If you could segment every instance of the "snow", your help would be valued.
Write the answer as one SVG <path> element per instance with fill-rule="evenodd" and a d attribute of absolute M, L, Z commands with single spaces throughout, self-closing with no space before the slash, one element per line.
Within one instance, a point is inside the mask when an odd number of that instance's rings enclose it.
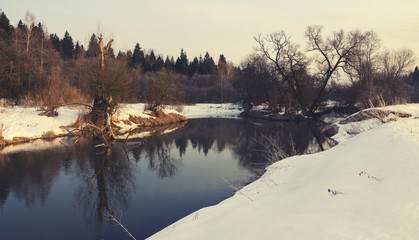
<path fill-rule="evenodd" d="M 412 118 L 399 118 L 384 124 L 374 119 L 342 125 L 337 123 L 340 132 L 334 137 L 340 144 L 324 152 L 287 158 L 271 165 L 260 179 L 248 185 L 229 198 L 214 206 L 201 209 L 172 224 L 165 229 L 150 237 L 150 239 L 379 239 L 419 239 L 419 173 L 419 104 L 389 106 L 383 109 L 400 111 L 412 114 Z M 40 116 L 36 108 L 15 107 L 11 108 L 0 107 L 0 129 L 4 138 L 22 137 L 37 138 L 51 130 L 58 134 L 67 132 L 63 127 L 74 123 L 84 108 L 60 108 L 58 117 Z M 183 106 L 182 113 L 188 118 L 213 117 L 237 117 L 240 112 L 239 107 L 229 104 L 198 104 L 191 106 Z M 127 118 L 131 113 L 142 114 L 145 105 L 137 104 L 127 104 L 120 107 L 117 114 L 117 120 Z M 38 145 L 42 147 L 61 143 L 57 140 L 51 143 Z M 177 107 L 171 107 L 166 111 L 172 111 Z M 14 148 L 4 148 L 12 152 Z"/>
<path fill-rule="evenodd" d="M 222 104 L 204 104 L 186 105 L 184 106 L 182 111 L 181 112 L 183 115 L 189 119 L 196 118 L 220 117 L 227 118 L 238 118 L 238 116 L 243 110 L 237 105 L 229 103 L 226 103 Z"/>
<path fill-rule="evenodd" d="M 32 107 L 28 108 L 18 106 L 11 108 L 0 107 L 0 131 L 4 139 L 11 140 L 16 137 L 39 138 L 49 131 L 53 131 L 56 135 L 67 133 L 67 130 L 63 129 L 62 126 L 67 126 L 77 121 L 78 116 L 84 111 L 84 108 L 67 108 L 69 107 L 58 108 L 58 117 L 52 117 L 40 116 L 37 108 Z"/>
<path fill-rule="evenodd" d="M 52 131 L 57 135 L 69 133 L 68 126 L 76 122 L 79 116 L 87 113 L 87 109 L 83 107 L 62 107 L 58 109 L 59 116 L 55 117 L 48 117 L 39 115 L 38 108 L 32 107 L 24 107 L 17 106 L 13 107 L 0 107 L 0 133 L 5 140 L 11 140 L 15 137 L 24 137 L 33 139 L 40 138 L 46 133 Z M 219 117 L 230 117 L 237 118 L 241 111 L 238 105 L 230 104 L 198 104 L 194 105 L 188 105 L 184 106 L 181 112 L 185 117 L 190 118 Z M 131 114 L 144 118 L 150 118 L 151 116 L 146 114 L 144 102 L 135 104 L 120 104 L 112 119 L 121 122 L 117 125 L 122 128 L 122 132 L 128 132 L 133 126 L 124 125 L 122 120 L 127 120 Z M 167 113 L 179 113 L 176 106 L 168 106 L 163 110 Z M 129 137 L 145 137 L 151 133 L 144 133 Z"/>
<path fill-rule="evenodd" d="M 342 125 L 337 137 L 339 144 L 335 147 L 323 152 L 307 155 L 290 157 L 269 166 L 266 173 L 258 180 L 248 185 L 231 197 L 214 206 L 201 209 L 189 215 L 152 236 L 148 239 L 419 239 L 419 187 L 419 117 L 419 104 L 411 104 L 384 108 L 413 114 L 412 118 L 404 119 L 400 118 L 385 124 L 372 120 Z M 347 128 L 359 129 L 359 135 L 346 135 Z"/>

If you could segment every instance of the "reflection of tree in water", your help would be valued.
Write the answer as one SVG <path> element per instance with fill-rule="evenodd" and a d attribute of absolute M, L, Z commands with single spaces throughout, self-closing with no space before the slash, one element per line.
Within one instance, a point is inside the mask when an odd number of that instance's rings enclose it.
<path fill-rule="evenodd" d="M 180 158 L 185 153 L 189 140 L 192 147 L 200 152 L 202 151 L 206 156 L 211 148 L 220 152 L 229 147 L 234 152 L 234 156 L 242 166 L 248 167 L 251 169 L 255 167 L 265 167 L 267 160 L 263 154 L 266 150 L 266 146 L 269 146 L 269 141 L 273 140 L 277 142 L 286 155 L 290 155 L 310 153 L 321 151 L 330 147 L 329 140 L 322 135 L 319 130 L 319 126 L 315 123 L 307 121 L 295 122 L 277 122 L 255 121 L 242 121 L 234 119 L 201 119 L 197 120 L 189 120 L 185 127 L 163 137 L 167 146 L 174 140 L 176 147 L 179 151 Z"/>
<path fill-rule="evenodd" d="M 183 141 L 187 141 L 189 139 L 193 148 L 198 150 L 198 152 L 203 152 L 206 156 L 211 148 L 212 149 L 215 144 L 219 152 L 223 151 L 226 146 L 227 141 L 231 141 L 237 131 L 235 126 L 241 122 L 233 119 L 200 119 L 198 120 L 190 120 L 185 127 L 182 135 L 175 136 L 176 139 L 183 139 Z"/>
<path fill-rule="evenodd" d="M 149 137 L 145 138 L 141 144 L 135 144 L 129 147 L 128 150 L 138 162 L 142 159 L 146 159 L 144 160 L 147 161 L 148 169 L 157 173 L 160 178 L 163 178 L 171 176 L 176 175 L 182 166 L 182 160 L 171 157 L 170 149 L 171 149 L 174 141 L 179 151 L 181 156 L 186 150 L 186 146 L 185 142 L 181 141 L 177 141 L 171 138 L 166 135 L 154 135 Z"/>
<path fill-rule="evenodd" d="M 74 149 L 77 153 L 75 160 L 81 180 L 75 195 L 75 204 L 83 209 L 83 214 L 88 221 L 100 228 L 106 212 L 112 213 L 112 209 L 119 209 L 126 211 L 130 195 L 134 189 L 134 179 L 133 172 L 134 168 L 132 163 L 127 157 L 122 144 L 116 144 L 107 152 L 100 154 L 96 154 L 98 151 L 93 144 L 81 144 Z"/>
<path fill-rule="evenodd" d="M 0 155 L 0 207 L 3 206 L 6 201 L 10 191 L 12 175 L 12 169 L 13 167 L 11 165 L 9 156 L 1 154 Z"/>
<path fill-rule="evenodd" d="M 31 207 L 38 201 L 44 206 L 51 189 L 53 181 L 59 174 L 61 170 L 61 161 L 58 159 L 65 159 L 68 155 L 63 151 L 58 150 L 56 151 L 22 151 L 5 155 L 6 154 L 0 154 L 0 207 L 4 204 L 11 192 L 13 192 L 15 197 L 20 200 L 24 200 L 27 207 Z"/>
<path fill-rule="evenodd" d="M 300 122 L 289 122 L 273 123 L 255 124 L 250 122 L 244 125 L 243 133 L 238 140 L 237 144 L 233 147 L 236 157 L 243 166 L 256 167 L 260 167 L 264 168 L 267 162 L 265 151 L 267 151 L 266 147 L 273 144 L 269 141 L 273 141 L 281 148 L 285 155 L 289 156 L 317 152 L 331 147 L 329 140 L 320 133 L 319 128 L 315 123 L 306 121 Z"/>
<path fill-rule="evenodd" d="M 96 155 L 99 150 L 95 148 L 95 144 L 88 140 L 82 140 L 77 146 L 70 144 L 66 147 L 61 146 L 52 150 L 32 151 L 25 151 L 7 154 L 0 154 L 0 207 L 4 205 L 10 193 L 14 192 L 18 199 L 23 199 L 28 207 L 39 201 L 44 204 L 50 192 L 53 181 L 62 171 L 74 171 L 80 176 L 74 200 L 75 205 L 82 210 L 86 219 L 91 223 L 101 228 L 105 213 L 121 209 L 126 211 L 131 194 L 134 189 L 134 172 L 141 162 L 145 163 L 148 169 L 156 173 L 157 177 L 164 178 L 177 174 L 182 167 L 182 158 L 188 148 L 192 148 L 207 155 L 211 151 L 223 151 L 230 148 L 240 165 L 251 168 L 265 164 L 266 160 L 261 153 L 265 150 L 266 140 L 265 136 L 278 140 L 281 147 L 288 155 L 319 151 L 323 147 L 328 148 L 327 140 L 319 132 L 316 125 L 308 122 L 292 123 L 242 121 L 233 119 L 200 119 L 198 120 L 189 120 L 186 126 L 170 133 L 165 135 L 155 135 L 146 138 L 139 142 L 116 143 L 108 153 Z M 173 157 L 172 149 L 178 149 L 180 159 Z"/>

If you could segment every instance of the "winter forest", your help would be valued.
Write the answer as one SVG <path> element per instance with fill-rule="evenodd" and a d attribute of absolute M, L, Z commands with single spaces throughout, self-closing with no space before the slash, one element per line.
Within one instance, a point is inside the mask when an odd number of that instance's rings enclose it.
<path fill-rule="evenodd" d="M 239 1 L 105 1 L 80 1 L 56 2 L 47 0 L 38 2 L 8 1 L 0 12 L 0 239 L 7 239 L 238 239 L 419 239 L 419 188 L 419 64 L 416 14 L 413 0 L 341 3 L 336 1 Z M 113 25 L 105 30 L 89 31 L 95 21 Z M 22 6 L 36 10 L 40 17 L 29 11 L 22 12 Z"/>
<path fill-rule="evenodd" d="M 105 98 L 112 98 L 115 103 L 146 102 L 151 109 L 166 104 L 174 104 L 240 102 L 246 110 L 262 103 L 268 103 L 271 113 L 285 112 L 291 114 L 300 113 L 305 116 L 312 117 L 332 100 L 336 107 L 347 108 L 355 107 L 359 109 L 374 106 L 419 101 L 419 69 L 413 65 L 415 59 L 412 50 L 406 48 L 386 51 L 385 46 L 381 46 L 379 37 L 374 31 L 362 32 L 357 30 L 347 31 L 337 29 L 329 34 L 325 34 L 322 26 L 308 26 L 306 32 L 306 46 L 298 46 L 289 35 L 282 31 L 254 36 L 255 50 L 238 66 L 228 60 L 228 56 L 221 55 L 213 58 L 207 51 L 203 56 L 190 56 L 181 48 L 179 56 L 166 56 L 155 51 L 142 48 L 139 42 L 131 50 L 115 52 L 112 47 L 112 42 L 119 39 L 107 39 L 103 36 L 108 45 L 102 53 L 100 46 L 102 38 L 100 33 L 92 34 L 88 45 L 84 46 L 72 38 L 67 30 L 63 36 L 55 33 L 47 33 L 44 26 L 36 21 L 34 14 L 27 12 L 15 27 L 9 20 L 5 12 L 1 12 L 0 21 L 0 98 L 8 99 L 11 104 L 31 106 L 53 106 L 71 103 L 91 103 L 98 94 Z"/>

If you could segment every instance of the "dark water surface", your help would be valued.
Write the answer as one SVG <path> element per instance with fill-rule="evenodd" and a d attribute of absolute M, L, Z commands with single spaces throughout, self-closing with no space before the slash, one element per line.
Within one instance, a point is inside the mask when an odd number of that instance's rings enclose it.
<path fill-rule="evenodd" d="M 98 143 L 85 139 L 74 145 L 74 139 L 64 139 L 47 142 L 41 141 L 7 148 L 0 152 L 0 239 L 129 239 L 122 229 L 109 220 L 109 212 L 122 221 L 123 225 L 138 239 L 143 239 L 155 233 L 179 219 L 203 207 L 214 205 L 233 195 L 234 191 L 225 180 L 238 187 L 255 178 L 266 163 L 264 144 L 268 147 L 270 139 L 276 139 L 283 150 L 287 155 L 316 152 L 329 147 L 329 140 L 322 136 L 316 126 L 309 122 L 293 123 L 259 122 L 230 119 L 192 119 L 184 126 L 164 135 L 154 135 L 141 140 L 115 144 L 108 153 L 94 146 Z"/>

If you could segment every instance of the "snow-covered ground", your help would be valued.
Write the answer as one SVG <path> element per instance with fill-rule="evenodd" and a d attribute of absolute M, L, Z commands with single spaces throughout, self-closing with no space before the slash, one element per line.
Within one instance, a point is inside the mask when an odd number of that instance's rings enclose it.
<path fill-rule="evenodd" d="M 182 111 L 181 112 L 183 115 L 189 119 L 196 118 L 220 117 L 227 118 L 237 118 L 239 114 L 243 111 L 241 107 L 238 105 L 229 103 L 225 103 L 223 104 L 204 104 L 186 105 L 184 106 Z"/>
<path fill-rule="evenodd" d="M 85 114 L 87 110 L 85 107 L 62 107 L 58 109 L 59 116 L 53 117 L 39 116 L 38 108 L 32 107 L 24 107 L 16 106 L 14 107 L 0 107 L 0 132 L 5 140 L 11 140 L 15 137 L 39 138 L 51 131 L 56 135 L 65 134 L 70 130 L 66 127 L 76 122 L 79 116 Z M 165 112 L 176 112 L 176 108 L 183 111 L 179 112 L 188 118 L 211 117 L 237 117 L 240 112 L 238 105 L 228 104 L 198 104 L 194 105 L 188 105 L 183 107 L 167 106 Z M 144 114 L 144 104 L 140 103 L 138 104 L 121 104 L 114 116 L 114 119 L 119 121 L 128 119 L 130 114 L 146 118 L 151 116 Z"/>
<path fill-rule="evenodd" d="M 267 168 L 267 172 L 258 180 L 246 186 L 233 196 L 217 205 L 201 209 L 180 220 L 154 235 L 150 239 L 319 239 L 419 239 L 419 144 L 419 104 L 388 107 L 388 109 L 411 113 L 413 117 L 382 124 L 378 121 L 370 120 L 340 126 L 339 133 L 335 136 L 339 143 L 336 147 L 326 151 L 310 155 L 294 156 L 273 164 Z M 356 129 L 360 133 L 356 135 L 348 134 L 348 130 Z"/>
<path fill-rule="evenodd" d="M 419 239 L 419 164 L 419 104 L 390 106 L 387 109 L 410 113 L 414 116 L 407 119 L 400 118 L 385 124 L 373 119 L 339 126 L 339 133 L 333 137 L 340 143 L 335 148 L 315 154 L 291 157 L 271 165 L 260 179 L 246 186 L 233 196 L 217 205 L 199 210 L 173 224 L 149 239 L 379 239 Z M 52 130 L 55 134 L 62 134 L 68 131 L 62 128 L 75 122 L 84 108 L 60 108 L 58 117 L 39 116 L 36 108 L 24 108 L 20 107 L 6 108 L 0 107 L 0 130 L 5 139 L 16 137 L 37 138 Z M 240 112 L 239 107 L 228 104 L 198 104 L 193 106 L 184 106 L 181 113 L 188 118 L 211 117 L 237 117 Z M 131 112 L 139 116 L 145 107 L 140 104 L 127 104 L 120 107 L 117 119 L 124 119 Z M 176 107 L 167 109 L 172 112 Z"/>
<path fill-rule="evenodd" d="M 85 108 L 73 108 L 63 107 L 58 109 L 58 117 L 52 117 L 40 116 L 39 113 L 38 108 L 32 107 L 24 107 L 16 106 L 14 107 L 0 107 L 0 132 L 5 140 L 11 140 L 15 137 L 40 138 L 49 131 L 53 131 L 56 135 L 63 134 L 68 132 L 64 127 L 72 124 L 77 121 L 79 114 L 82 114 Z"/>

